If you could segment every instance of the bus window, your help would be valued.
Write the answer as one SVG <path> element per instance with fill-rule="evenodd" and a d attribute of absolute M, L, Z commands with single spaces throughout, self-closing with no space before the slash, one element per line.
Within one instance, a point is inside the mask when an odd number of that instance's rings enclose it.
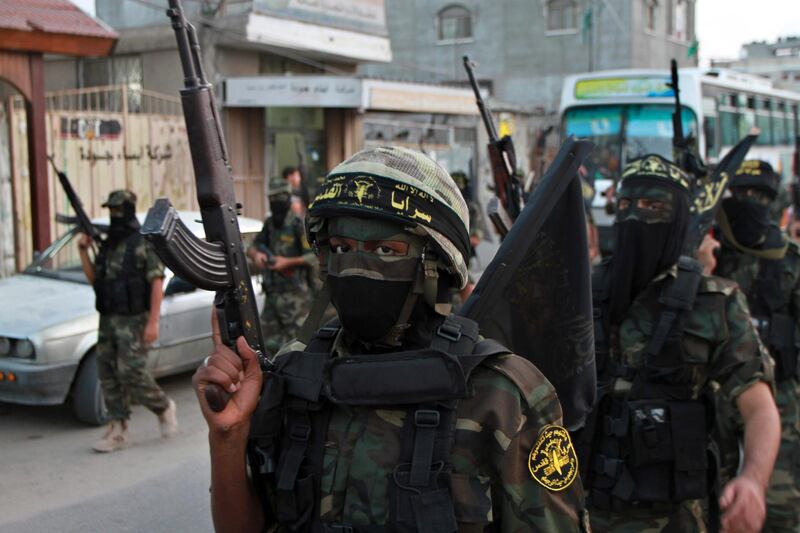
<path fill-rule="evenodd" d="M 595 145 L 595 149 L 589 159 L 587 167 L 594 179 L 618 179 L 620 167 L 626 161 L 652 153 L 658 154 L 669 159 L 673 159 L 672 134 L 672 106 L 661 104 L 632 104 L 623 106 L 612 105 L 571 108 L 565 112 L 563 128 L 565 135 L 573 135 L 591 140 Z M 689 108 L 682 108 L 682 119 L 685 136 L 697 139 L 698 131 L 696 115 Z"/>
<path fill-rule="evenodd" d="M 668 159 L 673 159 L 672 134 L 672 107 L 663 105 L 626 105 L 625 156 L 626 161 L 652 153 L 658 154 Z M 694 113 L 686 108 L 682 108 L 682 116 L 683 132 L 684 136 L 697 138 L 697 128 Z"/>
<path fill-rule="evenodd" d="M 616 179 L 620 170 L 620 154 L 622 111 L 621 106 L 593 106 L 589 107 L 570 108 L 566 111 L 563 126 L 565 135 L 574 135 L 580 138 L 586 138 L 593 142 L 595 147 L 585 164 L 592 178 L 597 179 Z"/>
<path fill-rule="evenodd" d="M 733 144 L 735 144 L 740 139 L 748 134 L 751 129 L 755 126 L 755 111 L 749 108 L 741 110 L 739 117 L 739 128 L 737 133 L 736 131 L 737 138 Z"/>
<path fill-rule="evenodd" d="M 772 145 L 774 142 L 770 116 L 771 102 L 767 99 L 759 99 L 757 103 L 757 109 L 755 117 L 755 126 L 761 131 L 756 141 L 756 145 Z"/>
<path fill-rule="evenodd" d="M 773 144 L 780 145 L 791 144 L 790 138 L 787 134 L 787 121 L 784 114 L 773 114 Z"/>
<path fill-rule="evenodd" d="M 739 117 L 738 113 L 731 111 L 719 111 L 720 121 L 720 129 L 722 142 L 722 146 L 733 146 L 739 141 Z"/>
<path fill-rule="evenodd" d="M 718 150 L 716 142 L 717 121 L 717 117 L 713 115 L 706 115 L 704 118 L 704 133 L 706 140 L 706 158 L 714 158 L 718 156 Z"/>

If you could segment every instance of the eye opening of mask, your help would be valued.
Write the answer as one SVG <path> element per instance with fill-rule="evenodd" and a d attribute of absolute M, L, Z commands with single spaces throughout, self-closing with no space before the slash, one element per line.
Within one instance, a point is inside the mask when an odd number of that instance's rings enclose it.
<path fill-rule="evenodd" d="M 733 197 L 740 201 L 751 201 L 763 206 L 769 205 L 774 200 L 774 196 L 766 189 L 754 187 L 736 187 L 731 189 L 731 193 Z"/>
<path fill-rule="evenodd" d="M 335 254 L 339 254 L 357 251 L 368 253 L 382 257 L 407 257 L 411 248 L 411 243 L 401 240 L 388 239 L 374 240 L 368 240 L 364 241 L 342 236 L 333 235 L 328 238 L 328 243 L 331 253 Z"/>

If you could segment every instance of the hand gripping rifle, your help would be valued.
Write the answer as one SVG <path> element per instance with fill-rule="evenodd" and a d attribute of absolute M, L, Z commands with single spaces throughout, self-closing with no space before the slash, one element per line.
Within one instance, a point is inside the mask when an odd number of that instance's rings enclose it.
<path fill-rule="evenodd" d="M 508 134 L 498 139 L 498 134 L 489 111 L 486 107 L 474 74 L 474 65 L 467 55 L 463 59 L 465 69 L 468 75 L 470 84 L 474 92 L 479 110 L 489 137 L 488 151 L 493 174 L 497 199 L 492 199 L 487 208 L 489 217 L 501 237 L 505 237 L 514 221 L 520 214 L 522 207 L 522 183 L 520 178 L 516 173 L 516 159 L 513 141 Z"/>
<path fill-rule="evenodd" d="M 707 171 L 701 160 L 694 154 L 692 138 L 683 136 L 682 107 L 681 108 L 678 66 L 676 60 L 672 59 L 670 65 L 671 69 L 671 81 L 666 85 L 674 91 L 674 101 L 675 109 L 672 114 L 673 136 L 673 143 L 674 158 L 677 165 L 686 172 L 696 177 L 704 177 Z"/>
<path fill-rule="evenodd" d="M 57 175 L 60 183 L 75 214 L 74 219 L 64 219 L 64 221 L 75 224 L 79 227 L 80 231 L 88 235 L 99 245 L 101 241 L 101 236 L 99 231 L 92 223 L 89 217 L 82 206 L 82 202 L 73 188 L 65 172 L 59 170 L 56 166 L 52 156 L 47 157 Z"/>
<path fill-rule="evenodd" d="M 272 365 L 264 355 L 258 312 L 237 219 L 240 205 L 236 203 L 225 141 L 216 108 L 211 84 L 206 80 L 195 28 L 185 19 L 180 0 L 169 0 L 168 14 L 175 32 L 184 75 L 184 88 L 180 91 L 195 176 L 197 194 L 206 240 L 199 239 L 181 222 L 174 208 L 167 198 L 158 199 L 149 212 L 140 232 L 153 243 L 162 261 L 179 276 L 206 290 L 216 290 L 214 305 L 222 341 L 232 349 L 238 336 L 244 336 L 249 346 L 258 353 L 262 369 Z M 206 387 L 205 396 L 211 409 L 218 412 L 225 408 L 230 396 L 218 386 L 211 384 Z"/>

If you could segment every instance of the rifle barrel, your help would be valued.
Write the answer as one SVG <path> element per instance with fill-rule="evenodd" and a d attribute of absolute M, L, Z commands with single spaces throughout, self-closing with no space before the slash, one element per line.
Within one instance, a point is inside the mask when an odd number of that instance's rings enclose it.
<path fill-rule="evenodd" d="M 487 108 L 486 107 L 473 71 L 473 64 L 466 54 L 463 58 L 464 65 L 467 72 L 470 83 L 476 98 L 476 103 L 478 107 L 489 136 L 490 142 L 495 143 L 498 139 L 497 131 L 492 118 Z"/>
<path fill-rule="evenodd" d="M 197 75 L 187 28 L 188 21 L 186 19 L 179 1 L 175 0 L 169 0 L 169 7 L 167 14 L 171 20 L 173 29 L 176 35 L 177 45 L 184 74 L 184 86 L 187 88 L 197 87 L 200 83 Z"/>

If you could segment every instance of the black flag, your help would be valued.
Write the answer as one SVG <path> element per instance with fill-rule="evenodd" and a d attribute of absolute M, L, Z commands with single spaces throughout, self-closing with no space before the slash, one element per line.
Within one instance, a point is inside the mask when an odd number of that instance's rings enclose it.
<path fill-rule="evenodd" d="M 584 204 L 578 168 L 592 148 L 591 143 L 568 138 L 562 146 L 551 166 L 528 198 L 522 211 L 460 313 L 478 322 L 482 334 L 497 340 L 517 354 L 533 362 L 556 388 L 564 413 L 564 425 L 571 430 L 580 428 L 594 403 L 596 388 L 590 273 Z"/>
<path fill-rule="evenodd" d="M 746 157 L 747 153 L 758 137 L 758 131 L 749 134 L 738 142 L 725 156 L 707 178 L 696 180 L 694 184 L 694 199 L 691 207 L 689 229 L 683 253 L 694 256 L 704 237 L 709 231 L 714 221 L 724 193 L 728 186 L 730 180 Z"/>

